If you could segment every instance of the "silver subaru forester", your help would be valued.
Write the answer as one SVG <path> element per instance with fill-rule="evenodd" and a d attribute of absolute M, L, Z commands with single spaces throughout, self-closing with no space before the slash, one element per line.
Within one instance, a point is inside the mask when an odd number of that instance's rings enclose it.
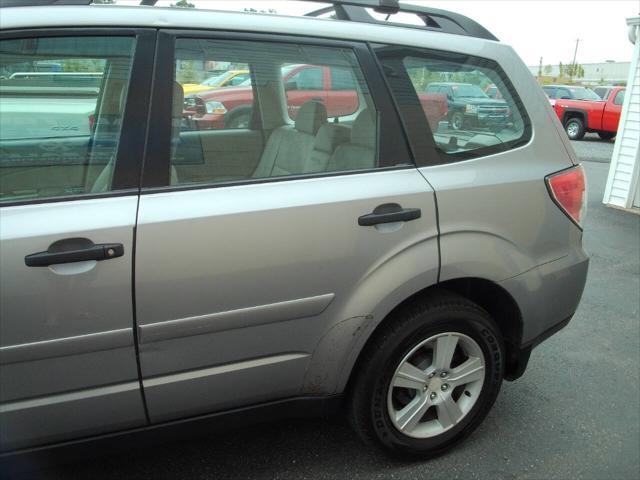
<path fill-rule="evenodd" d="M 581 246 L 586 177 L 542 90 L 515 52 L 474 21 L 452 12 L 399 4 L 394 0 L 336 0 L 304 17 L 154 7 L 154 0 L 142 0 L 143 6 L 90 5 L 90 0 L 2 0 L 0 14 L 0 449 L 3 457 L 121 436 L 236 414 L 318 415 L 340 408 L 348 412 L 355 431 L 366 441 L 398 454 L 426 457 L 440 453 L 467 437 L 481 422 L 496 399 L 503 379 L 514 380 L 524 373 L 532 348 L 569 322 L 581 298 L 589 261 Z M 418 15 L 420 26 L 393 21 L 397 12 Z"/>

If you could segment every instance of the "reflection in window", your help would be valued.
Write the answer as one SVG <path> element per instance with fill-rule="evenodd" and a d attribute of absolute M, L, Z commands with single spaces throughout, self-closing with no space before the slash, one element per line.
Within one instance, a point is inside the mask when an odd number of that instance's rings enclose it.
<path fill-rule="evenodd" d="M 427 51 L 424 56 L 406 56 L 401 59 L 417 96 L 422 110 L 432 131 L 436 146 L 442 153 L 452 155 L 468 152 L 488 152 L 492 149 L 504 149 L 506 145 L 513 144 L 524 137 L 528 120 L 523 114 L 522 106 L 515 101 L 515 93 L 507 87 L 499 67 L 493 62 L 473 57 L 454 56 L 450 60 L 443 52 L 434 52 L 431 56 Z"/>
<path fill-rule="evenodd" d="M 125 37 L 86 37 L 76 36 L 1 40 L 0 46 L 0 197 L 4 200 L 17 200 L 109 191 L 114 167 L 130 73 L 134 39 Z"/>

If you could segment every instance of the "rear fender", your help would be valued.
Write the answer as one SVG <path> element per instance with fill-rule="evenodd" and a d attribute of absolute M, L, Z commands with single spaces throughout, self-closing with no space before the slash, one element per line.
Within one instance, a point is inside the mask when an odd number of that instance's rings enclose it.
<path fill-rule="evenodd" d="M 440 282 L 452 279 L 473 277 L 498 282 L 517 275 L 536 266 L 536 262 L 526 255 L 511 241 L 490 232 L 474 231 L 456 231 L 447 234 L 443 234 L 441 238 L 441 260 L 442 264 L 440 278 Z"/>
<path fill-rule="evenodd" d="M 333 324 L 325 333 L 316 346 L 306 373 L 303 389 L 304 394 L 325 394 L 343 391 L 358 357 L 373 332 L 393 309 L 415 294 L 438 283 L 437 263 L 433 263 L 433 268 L 426 268 L 429 264 L 428 260 L 437 248 L 437 239 L 433 236 L 392 256 L 371 269 L 362 279 L 336 318 L 344 319 Z M 532 261 L 507 240 L 484 232 L 457 232 L 440 237 L 443 255 L 440 281 L 457 278 L 473 277 L 486 279 L 497 283 L 535 267 Z M 416 262 L 416 258 L 425 258 L 425 263 Z M 390 285 L 399 285 L 393 291 L 388 290 Z M 474 245 L 474 249 L 468 249 L 469 245 Z"/>

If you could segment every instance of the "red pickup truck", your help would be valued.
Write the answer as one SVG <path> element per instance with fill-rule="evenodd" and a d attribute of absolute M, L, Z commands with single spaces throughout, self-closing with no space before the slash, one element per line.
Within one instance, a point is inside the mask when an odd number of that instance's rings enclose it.
<path fill-rule="evenodd" d="M 625 94 L 625 87 L 615 87 L 611 92 L 606 100 L 574 100 L 563 97 L 556 99 L 554 107 L 557 115 L 571 140 L 579 140 L 583 138 L 586 132 L 597 132 L 601 139 L 610 140 L 616 136 Z"/>
<path fill-rule="evenodd" d="M 281 71 L 287 98 L 287 108 L 290 118 L 295 119 L 298 110 L 303 103 L 312 100 L 321 101 L 326 107 L 329 118 L 352 115 L 359 110 L 359 101 L 354 80 L 348 70 L 340 68 L 305 64 L 283 66 Z M 253 100 L 253 91 L 249 79 L 240 86 L 222 88 L 186 95 L 183 117 L 190 129 L 199 130 L 230 128 L 248 128 Z M 436 130 L 439 122 L 447 117 L 447 100 L 443 95 L 433 94 L 419 94 L 420 101 L 432 129 Z"/>

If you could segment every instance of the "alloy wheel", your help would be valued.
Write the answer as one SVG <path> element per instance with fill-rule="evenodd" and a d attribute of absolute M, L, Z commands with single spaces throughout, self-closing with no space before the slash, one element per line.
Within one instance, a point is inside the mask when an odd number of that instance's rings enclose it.
<path fill-rule="evenodd" d="M 429 438 L 442 434 L 460 422 L 471 410 L 479 398 L 485 378 L 485 359 L 481 348 L 473 339 L 463 334 L 454 332 L 446 332 L 428 338 L 417 345 L 403 358 L 392 377 L 387 393 L 387 408 L 390 419 L 395 428 L 405 435 L 415 438 Z"/>
<path fill-rule="evenodd" d="M 567 133 L 569 137 L 573 138 L 577 136 L 579 131 L 579 126 L 574 122 L 570 122 L 567 126 Z"/>

